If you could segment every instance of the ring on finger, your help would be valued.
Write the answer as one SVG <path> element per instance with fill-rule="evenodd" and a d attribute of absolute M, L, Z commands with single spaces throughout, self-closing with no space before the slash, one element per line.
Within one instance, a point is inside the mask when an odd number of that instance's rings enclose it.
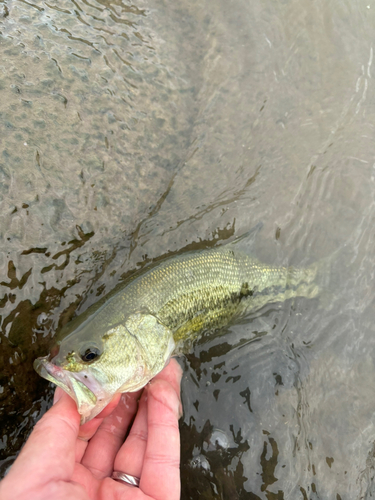
<path fill-rule="evenodd" d="M 120 471 L 113 471 L 111 478 L 117 481 L 125 484 L 137 487 L 139 487 L 140 482 L 140 478 L 137 477 Z"/>

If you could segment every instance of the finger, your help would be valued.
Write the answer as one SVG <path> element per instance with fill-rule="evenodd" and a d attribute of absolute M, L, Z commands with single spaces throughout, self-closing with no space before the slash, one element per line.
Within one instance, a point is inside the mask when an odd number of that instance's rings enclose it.
<path fill-rule="evenodd" d="M 113 412 L 119 403 L 121 397 L 121 393 L 117 393 L 106 407 L 95 417 L 91 420 L 80 426 L 79 433 L 79 438 L 86 441 L 90 440 L 95 433 L 97 429 L 104 419 Z"/>
<path fill-rule="evenodd" d="M 153 380 L 163 379 L 170 383 L 177 395 L 180 400 L 180 390 L 182 374 L 183 372 L 181 367 L 175 358 L 171 358 L 168 364 L 160 373 L 155 376 Z M 183 412 L 182 411 L 182 405 L 180 401 L 179 413 L 181 418 Z"/>
<path fill-rule="evenodd" d="M 98 428 L 101 424 L 105 417 L 110 414 L 117 405 L 120 399 L 121 394 L 115 394 L 114 398 L 110 402 L 96 417 L 83 425 L 79 427 L 78 439 L 76 443 L 75 460 L 76 462 L 80 462 L 84 454 L 88 444 L 88 442 L 91 438 L 96 432 Z M 55 391 L 54 398 L 54 404 L 58 403 L 57 402 L 65 392 L 58 386 Z"/>
<path fill-rule="evenodd" d="M 90 441 L 86 451 L 82 459 L 82 464 L 86 467 L 99 479 L 109 476 L 113 470 L 113 466 L 116 455 L 123 443 L 125 436 L 137 410 L 140 391 L 133 393 L 123 394 L 117 407 L 112 413 L 104 419 L 97 431 Z"/>
<path fill-rule="evenodd" d="M 120 449 L 116 457 L 114 464 L 114 470 L 122 471 L 140 478 L 142 469 L 147 440 L 147 390 L 144 390 L 138 405 L 138 411 L 136 417 L 125 442 Z"/>
<path fill-rule="evenodd" d="M 24 488 L 24 483 L 28 484 L 30 490 L 48 482 L 58 480 L 69 481 L 72 475 L 75 462 L 74 450 L 79 428 L 80 417 L 77 411 L 75 402 L 63 391 L 58 401 L 39 421 L 36 425 L 15 463 L 4 480 L 9 482 L 14 490 L 12 496 L 17 498 L 18 488 Z"/>
<path fill-rule="evenodd" d="M 169 362 L 160 373 L 159 373 L 152 379 L 154 380 L 161 379 L 165 380 L 170 383 L 178 396 L 180 398 L 180 383 L 182 375 L 182 369 L 179 364 L 175 358 L 171 358 Z"/>
<path fill-rule="evenodd" d="M 171 384 L 164 380 L 158 379 L 152 381 L 147 389 L 148 395 L 148 437 L 141 478 L 140 489 L 157 500 L 178 500 L 180 496 L 180 442 L 178 422 L 179 417 L 180 401 L 178 396 Z"/>
<path fill-rule="evenodd" d="M 137 477 L 141 476 L 147 442 L 148 431 L 147 408 L 147 385 L 146 389 L 142 395 L 139 405 L 136 417 L 125 443 L 121 448 L 116 458 L 114 466 L 114 470 L 122 471 Z M 172 359 L 170 363 L 158 374 L 157 374 L 153 380 L 164 380 L 169 383 L 178 395 L 180 394 L 180 382 L 182 371 L 176 360 Z"/>
<path fill-rule="evenodd" d="M 87 448 L 89 440 L 93 437 L 102 423 L 105 417 L 111 413 L 117 406 L 121 397 L 121 394 L 115 394 L 114 398 L 111 401 L 103 411 L 101 412 L 93 419 L 80 426 L 78 438 L 76 446 L 76 461 L 80 462 Z"/>

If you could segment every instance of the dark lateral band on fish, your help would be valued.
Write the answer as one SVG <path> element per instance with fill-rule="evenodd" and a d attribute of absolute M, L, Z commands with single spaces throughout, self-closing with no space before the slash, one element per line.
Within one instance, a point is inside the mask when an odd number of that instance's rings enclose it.
<path fill-rule="evenodd" d="M 140 389 L 165 366 L 171 356 L 181 354 L 185 341 L 190 341 L 205 331 L 222 327 L 237 315 L 256 311 L 268 303 L 279 302 L 296 296 L 316 297 L 320 291 L 317 277 L 319 266 L 315 264 L 306 269 L 269 266 L 239 250 L 236 241 L 221 247 L 189 253 L 171 258 L 151 268 L 144 270 L 110 294 L 99 304 L 94 306 L 63 328 L 63 338 L 51 355 L 36 360 L 34 366 L 40 375 L 60 386 L 75 399 L 83 422 L 93 418 L 106 406 L 116 392 L 130 392 Z"/>

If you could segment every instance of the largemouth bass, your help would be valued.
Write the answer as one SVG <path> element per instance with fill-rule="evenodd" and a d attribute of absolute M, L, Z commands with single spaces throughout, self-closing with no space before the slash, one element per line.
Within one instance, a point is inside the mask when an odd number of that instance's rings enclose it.
<path fill-rule="evenodd" d="M 317 264 L 305 269 L 268 266 L 237 249 L 234 243 L 217 248 L 193 252 L 171 258 L 152 268 L 147 269 L 126 283 L 63 328 L 63 339 L 55 350 L 48 356 L 35 360 L 34 367 L 41 376 L 61 387 L 75 400 L 83 423 L 97 415 L 118 392 L 131 392 L 140 389 L 165 366 L 171 356 L 180 354 L 184 341 L 197 337 L 202 331 L 223 326 L 236 315 L 257 310 L 268 303 L 282 301 L 292 297 L 302 296 L 312 298 L 320 292 L 316 278 L 318 270 Z"/>

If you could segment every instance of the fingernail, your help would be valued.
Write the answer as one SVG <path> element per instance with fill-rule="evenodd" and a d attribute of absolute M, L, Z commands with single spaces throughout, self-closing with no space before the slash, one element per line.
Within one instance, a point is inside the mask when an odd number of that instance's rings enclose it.
<path fill-rule="evenodd" d="M 53 405 L 54 405 L 60 400 L 62 396 L 64 391 L 59 387 L 57 387 L 55 391 L 54 396 Z"/>
<path fill-rule="evenodd" d="M 181 366 L 179 365 L 178 364 L 179 369 L 178 378 L 178 382 L 180 383 L 182 378 L 183 372 L 183 370 Z"/>
<path fill-rule="evenodd" d="M 178 419 L 182 418 L 183 414 L 183 409 L 181 401 L 180 400 L 178 414 Z"/>

